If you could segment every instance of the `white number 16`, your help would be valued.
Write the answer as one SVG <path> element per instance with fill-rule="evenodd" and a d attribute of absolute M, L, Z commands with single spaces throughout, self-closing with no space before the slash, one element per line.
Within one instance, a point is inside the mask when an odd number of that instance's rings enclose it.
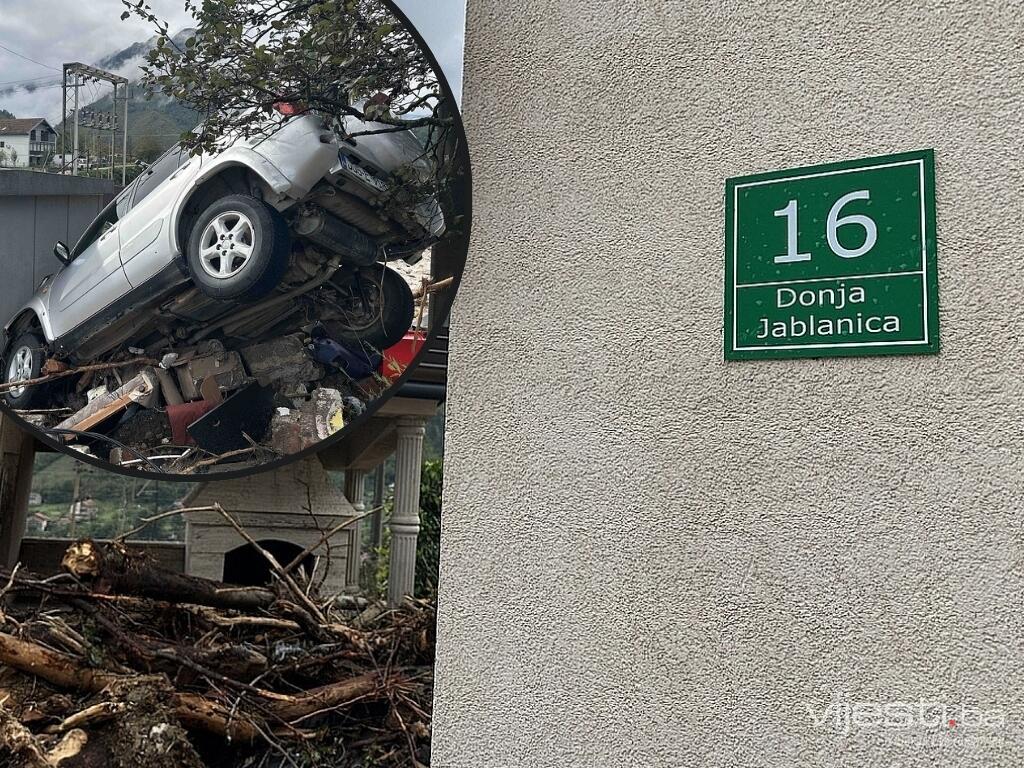
<path fill-rule="evenodd" d="M 838 216 L 842 207 L 853 200 L 870 200 L 870 195 L 868 190 L 859 190 L 844 195 L 833 205 L 828 215 L 826 225 L 826 236 L 830 248 L 837 256 L 848 259 L 862 256 L 871 250 L 877 241 L 877 226 L 871 218 L 862 214 L 854 214 L 843 217 Z M 811 261 L 811 253 L 798 253 L 797 238 L 798 233 L 797 220 L 797 200 L 790 200 L 787 206 L 774 212 L 775 217 L 787 217 L 787 253 L 774 257 L 774 263 L 789 263 Z M 865 241 L 859 248 L 847 249 L 838 241 L 837 232 L 840 226 L 859 225 L 865 230 Z"/>

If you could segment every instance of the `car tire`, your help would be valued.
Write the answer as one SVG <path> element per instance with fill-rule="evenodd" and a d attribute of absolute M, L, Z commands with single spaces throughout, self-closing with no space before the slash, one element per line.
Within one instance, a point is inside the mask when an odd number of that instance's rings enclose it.
<path fill-rule="evenodd" d="M 192 280 L 203 294 L 215 299 L 251 302 L 263 297 L 276 287 L 287 269 L 291 248 L 291 239 L 286 222 L 279 212 L 260 200 L 246 195 L 235 194 L 218 199 L 201 214 L 192 228 L 187 245 L 187 262 Z"/>
<path fill-rule="evenodd" d="M 369 291 L 375 301 L 372 314 L 360 317 L 354 311 L 346 319 L 335 319 L 323 325 L 333 339 L 351 348 L 377 352 L 381 352 L 397 343 L 409 331 L 414 318 L 415 302 L 411 289 L 405 279 L 396 271 L 381 265 L 336 273 L 332 280 L 336 288 L 345 293 L 351 302 L 355 302 L 356 292 L 360 289 Z"/>
<path fill-rule="evenodd" d="M 37 332 L 27 331 L 19 335 L 8 348 L 8 352 L 3 361 L 4 383 L 19 380 L 38 378 L 46 358 L 46 344 Z M 3 395 L 5 401 L 12 409 L 26 409 L 39 402 L 45 392 L 45 387 L 41 385 L 7 390 Z"/>

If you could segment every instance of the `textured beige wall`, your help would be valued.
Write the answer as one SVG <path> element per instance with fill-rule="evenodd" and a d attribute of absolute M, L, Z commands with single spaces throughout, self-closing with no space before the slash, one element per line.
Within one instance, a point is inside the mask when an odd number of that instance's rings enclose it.
<path fill-rule="evenodd" d="M 464 111 L 474 164 L 475 221 L 470 258 L 452 324 L 435 760 L 438 766 L 858 766 L 1024 766 L 1024 561 L 1022 425 L 1024 418 L 1023 204 L 1024 68 L 1020 6 L 1009 2 L 744 3 L 469 0 Z M 942 355 L 936 356 L 731 363 L 722 362 L 723 196 L 727 176 L 931 147 L 936 149 Z M 870 706 L 922 701 L 1004 714 L 1003 727 L 883 727 Z M 861 724 L 845 729 L 812 722 L 831 703 L 860 706 Z"/>

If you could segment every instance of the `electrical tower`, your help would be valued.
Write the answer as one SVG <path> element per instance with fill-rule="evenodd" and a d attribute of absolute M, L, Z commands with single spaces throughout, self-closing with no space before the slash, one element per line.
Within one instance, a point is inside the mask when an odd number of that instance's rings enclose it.
<path fill-rule="evenodd" d="M 61 173 L 67 173 L 69 169 L 73 175 L 77 175 L 79 163 L 79 128 L 84 127 L 103 132 L 110 131 L 110 179 L 114 178 L 116 159 L 116 137 L 119 130 L 121 134 L 122 174 L 122 186 L 126 180 L 129 83 L 128 79 L 82 63 L 64 63 L 63 70 L 63 130 L 61 136 Z M 109 82 L 113 88 L 113 99 L 110 113 L 98 113 L 92 110 L 81 110 L 79 88 L 90 82 Z M 69 165 L 67 150 L 69 124 L 72 128 L 72 158 Z M 122 119 L 117 119 L 119 103 L 122 107 Z"/>

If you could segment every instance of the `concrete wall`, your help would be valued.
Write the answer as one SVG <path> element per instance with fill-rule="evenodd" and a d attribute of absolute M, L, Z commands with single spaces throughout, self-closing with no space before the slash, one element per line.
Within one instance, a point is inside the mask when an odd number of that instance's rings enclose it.
<path fill-rule="evenodd" d="M 26 171 L 0 170 L 0 268 L 4 277 L 0 282 L 0 327 L 30 297 L 41 278 L 58 270 L 61 264 L 53 254 L 53 247 L 57 240 L 63 240 L 71 247 L 103 207 L 113 196 L 117 188 L 109 181 Z"/>
<path fill-rule="evenodd" d="M 1021 274 L 1024 23 L 1016 5 L 997 2 L 836 4 L 469 0 L 464 110 L 473 160 L 475 211 L 469 263 L 452 319 L 434 762 L 438 766 L 858 766 L 1019 766 L 1024 764 L 1024 621 L 1023 280 Z M 931 147 L 936 151 L 942 354 L 938 356 L 723 363 L 723 182 L 728 176 Z M 962 723 L 961 704 L 986 713 L 990 728 Z"/>

